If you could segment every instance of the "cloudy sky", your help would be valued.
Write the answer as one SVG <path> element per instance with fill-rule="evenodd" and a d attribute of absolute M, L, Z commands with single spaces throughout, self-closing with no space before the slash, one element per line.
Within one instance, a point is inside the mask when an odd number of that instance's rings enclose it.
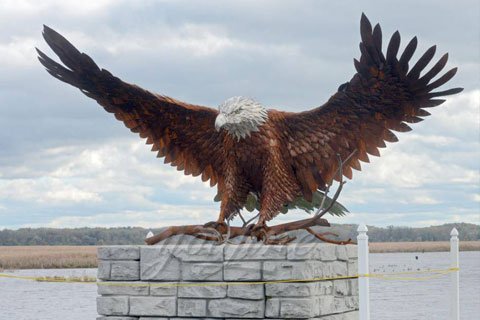
<path fill-rule="evenodd" d="M 395 225 L 422 226 L 462 221 L 480 224 L 480 21 L 478 1 L 277 1 L 130 1 L 0 0 L 0 228 L 106 226 L 142 226 L 149 227 L 210 221 L 217 217 L 219 204 L 213 202 L 215 191 L 196 178 L 187 177 L 159 160 L 139 138 L 77 90 L 56 80 L 46 73 L 36 59 L 35 45 L 51 55 L 41 36 L 42 24 L 46 24 L 60 32 L 103 67 L 123 79 L 148 89 L 186 101 L 215 107 L 226 98 L 236 95 L 251 96 L 268 107 L 294 111 L 305 110 L 323 104 L 340 84 L 350 79 L 354 72 L 353 58 L 358 56 L 360 12 L 364 11 L 373 23 L 380 22 L 386 38 L 398 29 L 405 41 L 417 34 L 420 52 L 437 43 L 437 55 L 450 52 L 449 66 L 459 66 L 459 72 L 450 84 L 466 90 L 432 112 L 432 116 L 415 126 L 412 132 L 399 134 L 400 141 L 382 150 L 382 156 L 365 165 L 345 187 L 340 200 L 351 212 L 349 216 L 331 221 L 349 223 L 364 222 L 378 226 Z M 277 221 L 304 218 L 301 211 L 282 217 Z"/>

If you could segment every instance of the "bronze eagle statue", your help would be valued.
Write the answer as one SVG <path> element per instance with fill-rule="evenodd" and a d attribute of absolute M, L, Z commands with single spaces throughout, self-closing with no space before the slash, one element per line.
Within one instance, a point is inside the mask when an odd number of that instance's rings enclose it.
<path fill-rule="evenodd" d="M 133 132 L 138 133 L 165 161 L 188 175 L 201 176 L 202 181 L 210 181 L 211 186 L 217 186 L 221 204 L 217 221 L 204 226 L 171 227 L 147 243 L 154 243 L 173 234 L 198 234 L 211 227 L 223 235 L 226 231 L 225 223 L 240 213 L 251 193 L 258 197 L 259 209 L 258 221 L 242 231 L 228 228 L 228 233 L 263 236 L 258 233 L 273 235 L 296 228 L 307 228 L 313 225 L 327 225 L 326 221 L 317 218 L 312 224 L 306 220 L 279 228 L 267 227 L 266 223 L 278 215 L 282 208 L 300 196 L 310 202 L 316 190 L 325 190 L 336 180 L 352 177 L 352 169 L 361 170 L 360 161 L 369 163 L 369 155 L 379 156 L 379 148 L 386 147 L 385 142 L 397 142 L 397 137 L 392 131 L 404 132 L 412 130 L 407 123 L 417 123 L 430 114 L 425 109 L 442 104 L 446 100 L 437 98 L 458 93 L 462 88 L 433 91 L 447 82 L 456 74 L 456 67 L 433 80 L 447 64 L 448 54 L 443 55 L 427 72 L 425 68 L 434 57 L 436 46 L 430 47 L 410 69 L 409 64 L 417 45 L 417 37 L 410 40 L 399 57 L 400 35 L 398 31 L 390 38 L 385 54 L 382 48 L 382 32 L 378 23 L 373 29 L 366 16 L 362 13 L 361 24 L 360 60 L 353 60 L 356 72 L 350 81 L 340 86 L 337 91 L 325 104 L 307 111 L 296 113 L 267 109 L 257 101 L 244 97 L 233 97 L 220 104 L 217 109 L 192 104 L 154 93 L 125 82 L 98 66 L 89 56 L 81 52 L 57 32 L 44 25 L 43 37 L 65 66 L 59 64 L 37 49 L 40 61 L 52 76 L 77 88 L 87 96 L 95 100 Z"/>

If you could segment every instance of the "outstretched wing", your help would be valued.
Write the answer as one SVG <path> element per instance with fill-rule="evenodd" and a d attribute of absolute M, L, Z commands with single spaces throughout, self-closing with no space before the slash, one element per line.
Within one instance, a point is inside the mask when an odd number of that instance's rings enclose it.
<path fill-rule="evenodd" d="M 123 122 L 132 131 L 147 139 L 147 144 L 153 144 L 152 151 L 158 151 L 158 157 L 165 157 L 165 163 L 170 163 L 179 170 L 184 170 L 186 174 L 201 175 L 204 182 L 210 179 L 210 185 L 215 185 L 218 180 L 222 158 L 221 143 L 224 134 L 215 130 L 214 124 L 218 111 L 210 108 L 187 104 L 171 98 L 154 94 L 135 85 L 126 83 L 113 75 L 105 69 L 100 69 L 89 56 L 79 51 L 62 36 L 45 25 L 43 37 L 67 68 L 54 61 L 37 49 L 40 61 L 51 75 L 58 79 L 78 88 L 87 96 L 94 99 L 107 111 L 114 114 L 117 119 Z"/>
<path fill-rule="evenodd" d="M 400 36 L 398 31 L 392 35 L 385 57 L 382 51 L 382 33 L 378 23 L 373 30 L 366 16 L 362 14 L 361 25 L 360 61 L 354 60 L 357 72 L 349 82 L 340 86 L 338 92 L 332 96 L 326 104 L 315 109 L 299 113 L 286 113 L 278 124 L 285 133 L 285 140 L 296 176 L 303 186 L 303 193 L 306 199 L 310 199 L 313 192 L 318 188 L 322 189 L 334 179 L 338 179 L 338 155 L 344 160 L 354 152 L 353 156 L 344 164 L 343 173 L 348 178 L 352 178 L 352 168 L 360 170 L 360 161 L 369 162 L 368 154 L 379 156 L 378 148 L 385 148 L 385 141 L 396 142 L 397 138 L 392 131 L 404 132 L 412 130 L 407 123 L 417 123 L 430 114 L 423 109 L 440 105 L 446 100 L 435 98 L 461 92 L 461 88 L 432 92 L 452 78 L 456 72 L 456 68 L 450 70 L 433 82 L 432 80 L 444 67 L 448 58 L 447 53 L 427 72 L 419 76 L 434 56 L 436 46 L 429 48 L 410 70 L 409 62 L 414 53 L 417 43 L 416 37 L 409 42 L 401 56 L 397 58 L 400 42 Z"/>

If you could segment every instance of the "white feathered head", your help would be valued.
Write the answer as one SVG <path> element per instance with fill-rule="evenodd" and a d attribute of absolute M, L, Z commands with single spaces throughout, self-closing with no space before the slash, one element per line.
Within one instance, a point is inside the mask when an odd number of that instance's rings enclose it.
<path fill-rule="evenodd" d="M 217 131 L 223 128 L 230 134 L 238 139 L 248 137 L 253 132 L 259 131 L 259 127 L 267 121 L 268 115 L 267 110 L 258 102 L 250 98 L 238 96 L 237 97 L 233 97 L 226 100 L 219 106 L 219 114 L 216 119 L 215 123 L 215 127 Z"/>

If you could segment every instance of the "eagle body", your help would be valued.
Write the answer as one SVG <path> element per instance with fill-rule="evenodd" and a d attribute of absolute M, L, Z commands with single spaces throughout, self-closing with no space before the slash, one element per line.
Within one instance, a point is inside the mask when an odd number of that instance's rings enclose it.
<path fill-rule="evenodd" d="M 228 99 L 216 109 L 183 102 L 169 97 L 152 93 L 137 86 L 123 81 L 101 68 L 87 55 L 78 50 L 60 34 L 45 25 L 43 34 L 47 43 L 65 65 L 57 63 L 38 49 L 39 59 L 51 75 L 60 80 L 80 89 L 82 93 L 95 100 L 133 132 L 138 133 L 165 162 L 188 174 L 199 176 L 213 187 L 217 185 L 221 206 L 217 222 L 221 223 L 235 216 L 244 206 L 250 193 L 255 195 L 260 205 L 258 225 L 262 225 L 276 216 L 284 206 L 301 197 L 310 202 L 315 191 L 326 189 L 335 179 L 340 180 L 339 171 L 347 178 L 352 178 L 352 169 L 361 170 L 360 162 L 369 162 L 369 156 L 380 156 L 379 149 L 385 147 L 387 142 L 397 142 L 395 132 L 411 131 L 409 124 L 420 122 L 430 113 L 424 109 L 441 105 L 445 100 L 438 97 L 460 93 L 462 88 L 434 91 L 453 77 L 458 69 L 454 68 L 439 76 L 448 61 L 448 54 L 444 54 L 439 60 L 426 69 L 435 55 L 436 45 L 429 48 L 414 64 L 410 64 L 417 45 L 416 36 L 408 42 L 403 52 L 399 53 L 400 33 L 394 32 L 384 51 L 382 47 L 382 32 L 378 23 L 373 29 L 366 16 L 362 15 L 360 26 L 360 60 L 353 60 L 356 71 L 350 81 L 341 85 L 326 103 L 313 109 L 297 113 L 268 109 L 252 99 L 238 96 Z M 345 160 L 340 171 L 338 158 Z"/>
<path fill-rule="evenodd" d="M 292 164 L 294 160 L 290 154 L 287 146 L 288 135 L 282 133 L 282 123 L 284 119 L 285 113 L 274 110 L 268 110 L 268 120 L 260 126 L 258 131 L 253 133 L 247 138 L 239 140 L 227 133 L 224 137 L 223 146 L 226 161 L 223 162 L 224 177 L 219 182 L 218 191 L 221 196 L 223 217 L 218 220 L 230 218 L 244 207 L 248 195 L 252 193 L 259 199 L 261 208 L 265 208 L 261 216 L 269 220 L 279 213 L 281 207 L 291 202 L 296 198 L 302 196 L 301 184 L 296 177 Z M 320 188 L 324 190 L 324 183 Z"/>

